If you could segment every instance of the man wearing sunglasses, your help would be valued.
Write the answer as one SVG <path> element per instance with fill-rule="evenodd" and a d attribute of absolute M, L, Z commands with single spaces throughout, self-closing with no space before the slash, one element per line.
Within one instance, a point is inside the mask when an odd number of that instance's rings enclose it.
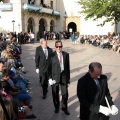
<path fill-rule="evenodd" d="M 70 115 L 70 114 L 67 108 L 68 108 L 67 104 L 68 98 L 68 84 L 70 84 L 70 71 L 69 58 L 69 54 L 66 52 L 62 51 L 62 48 L 63 46 L 61 41 L 56 41 L 55 44 L 55 49 L 57 49 L 53 53 L 51 57 L 50 66 L 50 74 L 49 78 L 50 78 L 54 81 L 55 81 L 52 85 L 51 83 L 52 89 L 52 91 L 53 101 L 55 109 L 55 113 L 58 113 L 59 111 L 60 106 L 59 95 L 59 86 L 61 87 L 62 101 L 62 110 L 66 115 Z"/>
<path fill-rule="evenodd" d="M 41 45 L 36 48 L 35 60 L 36 66 L 36 73 L 38 73 L 40 78 L 40 82 L 42 87 L 43 93 L 43 99 L 45 99 L 47 94 L 48 82 L 48 75 L 49 71 L 48 71 L 49 69 L 48 68 L 50 60 L 51 55 L 52 53 L 52 49 L 47 46 L 47 42 L 43 37 L 42 39 L 41 37 L 40 42 Z"/>

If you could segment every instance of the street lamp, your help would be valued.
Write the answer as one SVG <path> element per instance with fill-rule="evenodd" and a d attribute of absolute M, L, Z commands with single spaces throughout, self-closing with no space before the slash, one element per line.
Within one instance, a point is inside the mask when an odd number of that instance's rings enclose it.
<path fill-rule="evenodd" d="M 14 31 L 14 26 L 15 20 L 12 20 L 13 26 L 13 33 Z"/>

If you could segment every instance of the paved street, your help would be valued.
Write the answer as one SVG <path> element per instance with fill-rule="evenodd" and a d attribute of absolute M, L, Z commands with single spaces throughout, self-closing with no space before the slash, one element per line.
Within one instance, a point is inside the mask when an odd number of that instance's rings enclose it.
<path fill-rule="evenodd" d="M 118 54 L 112 51 L 107 49 L 103 49 L 91 46 L 86 44 L 82 45 L 81 44 L 77 45 L 73 45 L 70 40 L 65 40 L 67 41 L 63 41 L 64 50 L 70 53 L 70 59 L 71 79 L 71 83 L 69 87 L 69 93 L 68 108 L 71 114 L 70 116 L 65 115 L 61 110 L 58 114 L 54 114 L 54 108 L 53 104 L 52 99 L 51 87 L 49 87 L 49 91 L 46 99 L 44 101 L 42 98 L 41 87 L 39 83 L 39 79 L 38 75 L 35 71 L 35 62 L 34 58 L 35 54 L 35 50 L 36 46 L 39 46 L 39 43 L 35 43 L 34 45 L 30 44 L 22 45 L 23 51 L 22 56 L 21 54 L 22 61 L 25 67 L 28 72 L 28 77 L 31 83 L 30 86 L 30 93 L 33 98 L 32 99 L 31 103 L 33 107 L 33 113 L 37 116 L 37 120 L 41 119 L 44 120 L 79 120 L 79 103 L 76 94 L 76 88 L 78 79 L 85 74 L 88 70 L 88 66 L 90 62 L 96 61 L 100 62 L 103 66 L 103 73 L 107 75 L 108 77 L 108 82 L 110 91 L 112 95 L 114 101 L 118 108 L 120 108 L 120 60 L 120 54 Z M 116 116 L 112 116 L 110 120 L 118 120 L 120 117 L 120 113 Z M 49 41 L 48 44 L 50 47 L 54 49 L 54 41 Z"/>

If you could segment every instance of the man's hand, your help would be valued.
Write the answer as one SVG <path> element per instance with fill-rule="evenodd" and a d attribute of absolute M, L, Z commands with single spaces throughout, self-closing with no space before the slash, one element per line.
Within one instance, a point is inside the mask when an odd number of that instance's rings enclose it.
<path fill-rule="evenodd" d="M 36 69 L 36 73 L 39 73 L 39 69 Z"/>
<path fill-rule="evenodd" d="M 52 85 L 56 83 L 56 81 L 51 79 L 47 80 L 49 81 L 49 85 Z"/>
<path fill-rule="evenodd" d="M 119 110 L 118 109 L 115 105 L 112 105 L 111 108 L 111 114 L 113 115 L 117 115 Z"/>
<path fill-rule="evenodd" d="M 107 107 L 100 105 L 99 112 L 107 116 L 109 116 L 111 114 L 111 110 Z"/>
<path fill-rule="evenodd" d="M 49 81 L 49 85 L 53 85 L 52 79 L 47 80 Z"/>
<path fill-rule="evenodd" d="M 57 83 L 56 82 L 56 80 L 53 80 L 53 84 Z"/>

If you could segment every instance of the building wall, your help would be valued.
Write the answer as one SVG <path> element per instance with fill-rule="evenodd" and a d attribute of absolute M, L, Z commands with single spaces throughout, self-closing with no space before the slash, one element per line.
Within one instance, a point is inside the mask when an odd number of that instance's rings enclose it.
<path fill-rule="evenodd" d="M 61 12 L 60 19 L 58 22 L 58 29 L 59 31 L 63 31 L 68 27 L 63 25 L 67 25 L 64 23 L 68 23 L 65 21 L 65 17 L 67 17 L 67 21 L 68 21 L 69 17 L 71 20 L 71 16 L 72 17 L 76 18 L 74 19 L 73 20 L 74 23 L 76 20 L 74 20 L 79 17 L 80 21 L 76 23 L 77 25 L 77 27 L 80 33 L 86 35 L 84 34 L 88 35 L 86 34 L 93 35 L 99 35 L 108 34 L 108 32 L 111 32 L 111 34 L 114 30 L 114 26 L 115 25 L 111 26 L 111 23 L 106 23 L 104 27 L 96 26 L 103 21 L 102 20 L 102 19 L 97 20 L 99 21 L 93 21 L 91 20 L 85 21 L 84 16 L 81 14 L 77 12 L 79 12 L 81 8 L 80 5 L 79 5 L 75 2 L 78 0 L 57 0 L 57 8 L 60 12 L 60 14 Z M 119 31 L 119 26 L 118 24 L 118 30 L 116 31 Z M 65 13 L 66 11 L 66 15 Z"/>
<path fill-rule="evenodd" d="M 90 34 L 88 35 L 100 34 L 98 35 L 106 34 L 109 32 L 111 32 L 116 31 L 115 26 L 111 26 L 111 23 L 107 23 L 104 27 L 99 27 L 96 25 L 102 22 L 102 19 L 97 20 L 99 21 L 94 21 L 90 20 L 86 21 L 84 20 L 84 16 L 78 13 L 78 12 L 81 8 L 79 7 L 81 6 L 76 3 L 76 0 L 53 0 L 53 9 L 56 10 L 60 11 L 60 19 L 56 17 L 45 16 L 46 21 L 49 21 L 49 19 L 53 19 L 55 22 L 55 31 L 67 31 L 67 26 L 71 20 L 71 22 L 75 22 L 77 25 L 77 31 L 81 33 L 82 34 Z M 8 32 L 13 31 L 13 25 L 12 20 L 15 20 L 14 27 L 14 31 L 19 32 L 24 31 L 22 32 L 26 32 L 26 28 L 27 22 L 26 22 L 28 15 L 25 14 L 25 15 L 21 12 L 22 10 L 23 4 L 28 2 L 28 0 L 10 0 L 10 4 L 11 2 L 13 5 L 13 10 L 11 11 L 0 11 L 0 32 Z M 52 0 L 44 0 L 44 3 L 48 5 L 50 5 L 50 1 Z M 118 24 L 117 27 L 117 32 L 120 32 L 120 24 Z M 36 5 L 38 5 L 40 4 L 40 0 L 36 0 Z M 48 22 L 47 26 L 47 30 L 49 30 L 49 28 L 50 24 Z M 41 18 L 44 16 L 40 16 L 38 15 L 39 18 Z M 37 18 L 38 17 L 35 17 L 35 22 Z M 37 25 L 35 28 L 36 28 L 35 30 L 37 29 Z M 34 18 L 34 15 L 33 16 Z"/>
<path fill-rule="evenodd" d="M 14 20 L 15 21 L 14 26 L 14 31 L 18 32 L 22 30 L 22 23 L 21 19 L 22 21 L 21 8 L 21 0 L 10 0 L 10 3 L 14 4 L 13 5 L 13 10 L 11 11 L 0 11 L 1 18 L 0 21 L 0 31 L 3 32 L 1 31 L 8 32 L 13 31 L 13 25 L 12 20 Z M 18 25 L 19 23 L 20 27 Z"/>

